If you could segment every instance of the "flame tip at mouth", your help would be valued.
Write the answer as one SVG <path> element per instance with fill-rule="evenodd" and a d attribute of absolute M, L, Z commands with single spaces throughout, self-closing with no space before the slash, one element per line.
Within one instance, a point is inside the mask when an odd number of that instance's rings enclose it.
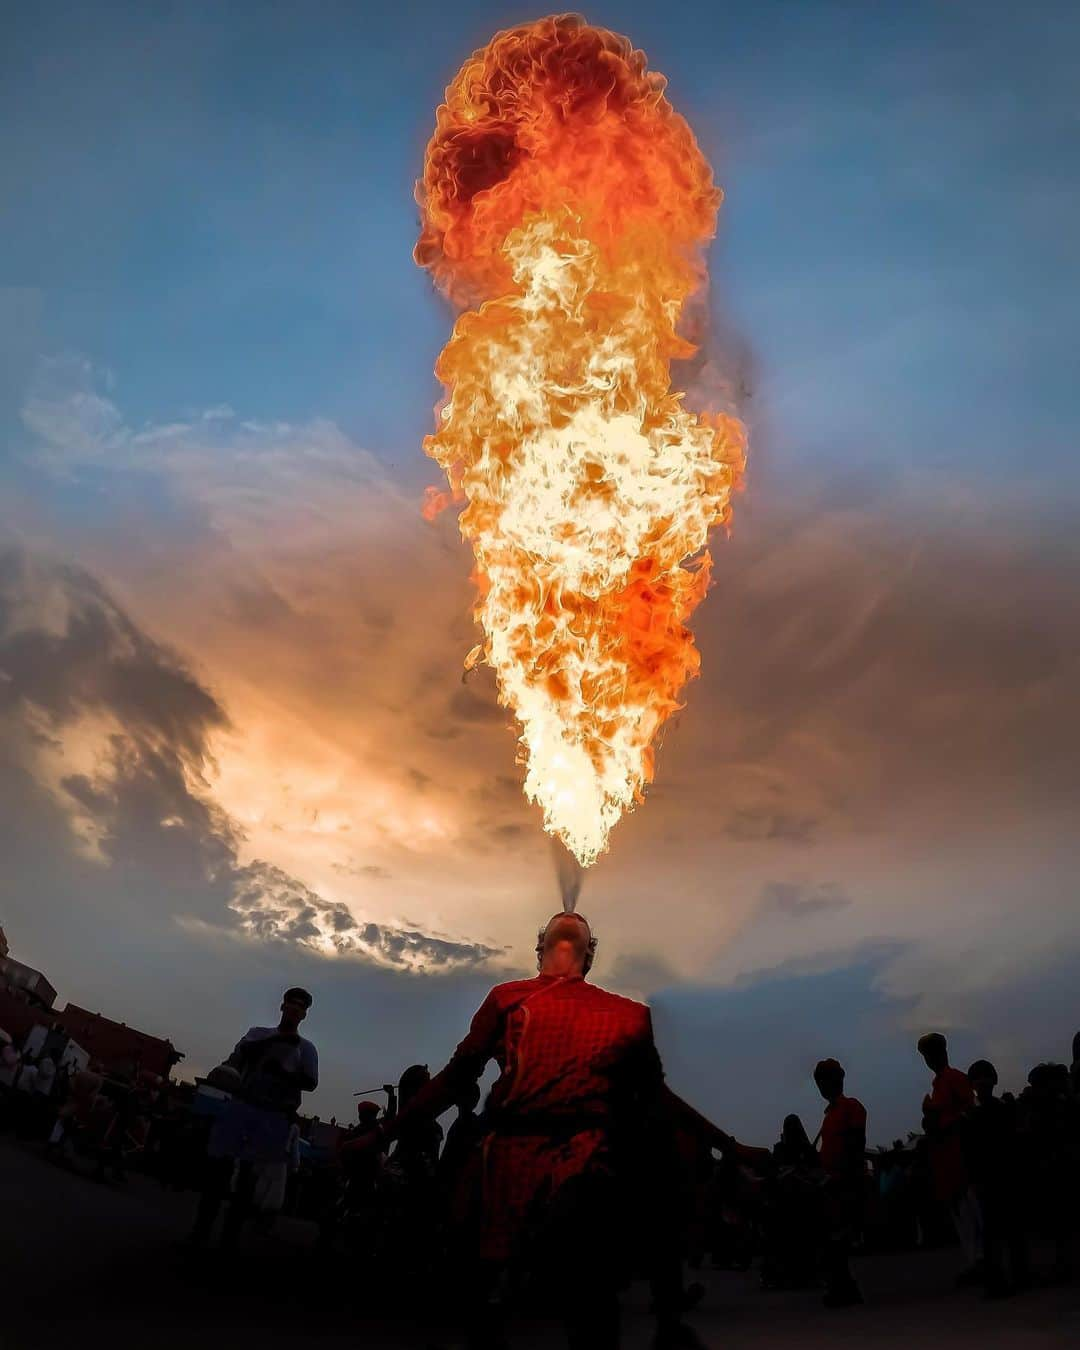
<path fill-rule="evenodd" d="M 629 40 L 573 15 L 555 15 L 498 34 L 464 63 L 440 106 L 417 194 L 424 218 L 414 257 L 463 309 L 436 369 L 448 392 L 424 449 L 446 472 L 449 491 L 429 489 L 425 515 L 463 502 L 458 526 L 477 557 L 477 607 L 486 640 L 468 655 L 466 671 L 482 659 L 495 669 L 501 702 L 512 709 L 521 727 L 526 797 L 540 805 L 546 826 L 586 868 L 606 849 L 610 829 L 642 796 L 653 772 L 653 741 L 700 664 L 687 621 L 710 583 L 709 531 L 728 520 L 745 459 L 745 430 L 732 416 L 688 412 L 682 393 L 671 389 L 670 362 L 696 350 L 678 329 L 686 301 L 705 281 L 703 250 L 713 235 L 721 194 L 689 127 L 664 96 L 666 84 Z"/>

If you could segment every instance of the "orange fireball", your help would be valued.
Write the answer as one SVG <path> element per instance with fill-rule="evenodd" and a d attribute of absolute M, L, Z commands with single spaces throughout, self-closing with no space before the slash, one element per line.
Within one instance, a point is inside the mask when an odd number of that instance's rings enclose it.
<path fill-rule="evenodd" d="M 520 723 L 525 796 L 541 805 L 545 825 L 587 866 L 606 848 L 610 829 L 653 777 L 653 741 L 701 663 L 686 622 L 707 589 L 711 562 L 706 546 L 710 528 L 727 520 L 745 459 L 745 429 L 732 416 L 691 413 L 671 385 L 670 362 L 695 350 L 677 331 L 685 302 L 705 282 L 704 247 L 714 234 L 721 194 L 689 127 L 664 97 L 665 81 L 624 38 L 568 14 L 502 32 L 466 62 L 445 94 L 417 190 L 423 229 L 414 255 L 462 310 L 435 370 L 448 391 L 424 450 L 445 469 L 450 492 L 429 491 L 428 514 L 461 500 L 460 530 L 475 552 L 483 644 L 470 656 L 494 667 L 501 701 Z"/>

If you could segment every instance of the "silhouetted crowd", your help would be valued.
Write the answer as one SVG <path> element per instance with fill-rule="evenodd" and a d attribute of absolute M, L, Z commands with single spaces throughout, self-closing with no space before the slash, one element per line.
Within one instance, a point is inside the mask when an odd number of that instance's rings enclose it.
<path fill-rule="evenodd" d="M 835 1059 L 822 1060 L 812 1072 L 825 1105 L 815 1139 L 797 1115 L 788 1115 L 773 1148 L 751 1147 L 720 1130 L 664 1088 L 648 1054 L 633 1062 L 633 1074 L 657 1079 L 644 1097 L 631 1074 L 625 1114 L 587 1097 L 562 1114 L 557 1090 L 532 1110 L 529 1097 L 566 1072 L 564 1065 L 482 1100 L 476 1073 L 451 1071 L 469 1043 L 434 1080 L 425 1065 L 409 1066 L 380 1102 L 362 1099 L 349 1129 L 300 1117 L 301 1096 L 318 1083 L 318 1054 L 297 1031 L 312 1002 L 306 990 L 285 993 L 277 1025 L 252 1028 L 201 1085 L 175 1084 L 136 1070 L 122 1077 L 4 1046 L 0 1052 L 0 1127 L 39 1144 L 56 1161 L 117 1183 L 135 1166 L 171 1189 L 199 1192 L 192 1243 L 233 1247 L 251 1230 L 270 1231 L 281 1213 L 311 1220 L 322 1248 L 347 1254 L 384 1291 L 425 1290 L 447 1308 L 457 1301 L 477 1347 L 504 1345 L 494 1309 L 527 1297 L 545 1263 L 534 1217 L 566 1209 L 555 1229 L 563 1259 L 586 1260 L 594 1272 L 607 1252 L 612 1290 L 636 1277 L 652 1282 L 658 1346 L 698 1344 L 682 1317 L 705 1293 L 691 1273 L 704 1265 L 745 1271 L 756 1263 L 765 1289 L 823 1288 L 827 1307 L 849 1307 L 863 1300 L 850 1265 L 853 1254 L 869 1250 L 930 1248 L 956 1242 L 964 1257 L 956 1280 L 1001 1299 L 1037 1282 L 1069 1280 L 1080 1199 L 1080 1034 L 1074 1039 L 1072 1064 L 1044 1063 L 1032 1069 L 1020 1094 L 999 1093 L 995 1066 L 979 1059 L 964 1071 L 950 1064 L 945 1036 L 929 1033 L 916 1046 L 931 1075 L 919 1131 L 885 1149 L 867 1150 L 867 1109 L 846 1090 L 845 1071 Z M 570 1346 L 618 1345 L 618 1329 L 596 1303 L 566 1319 Z M 529 988 L 518 1036 L 541 1036 L 537 995 L 553 998 L 571 978 L 542 969 Z M 527 1177 L 527 1198 L 492 1238 L 493 1184 L 512 1187 Z M 492 1052 L 525 1080 L 525 1050 Z M 600 1141 L 584 1165 L 574 1153 L 590 1133 Z M 454 1114 L 445 1133 L 437 1117 L 452 1105 Z M 574 1009 L 578 1019 L 595 1015 L 590 1006 Z M 621 1216 L 599 1226 L 597 1214 Z"/>

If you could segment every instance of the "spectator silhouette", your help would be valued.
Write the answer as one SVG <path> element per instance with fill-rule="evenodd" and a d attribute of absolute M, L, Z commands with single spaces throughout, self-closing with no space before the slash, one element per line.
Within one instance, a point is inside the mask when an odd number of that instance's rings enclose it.
<path fill-rule="evenodd" d="M 447 1133 L 438 1165 L 438 1175 L 440 1186 L 446 1196 L 450 1197 L 460 1181 L 482 1135 L 483 1125 L 477 1110 L 481 1096 L 479 1084 L 469 1083 L 462 1088 L 455 1103 L 457 1114 Z"/>
<path fill-rule="evenodd" d="M 1073 1266 L 1072 1247 L 1076 1216 L 1077 1181 L 1080 1168 L 1080 1112 L 1070 1090 L 1068 1067 L 1062 1064 L 1044 1063 L 1033 1068 L 1028 1077 L 1028 1087 L 1021 1097 L 1029 1165 L 1029 1178 L 1037 1223 L 1054 1244 L 1054 1262 L 1051 1280 L 1064 1281 L 1071 1277 Z"/>
<path fill-rule="evenodd" d="M 788 1167 L 801 1169 L 812 1168 L 817 1165 L 817 1154 L 813 1144 L 809 1138 L 800 1117 L 795 1114 L 789 1114 L 784 1120 L 780 1138 L 773 1150 L 774 1161 L 778 1167 Z"/>
<path fill-rule="evenodd" d="M 963 1148 L 963 1125 L 974 1103 L 974 1093 L 966 1074 L 950 1065 L 946 1037 L 935 1032 L 922 1036 L 917 1043 L 918 1051 L 933 1074 L 931 1091 L 923 1100 L 923 1122 L 927 1140 L 928 1159 L 935 1192 L 940 1203 L 947 1209 L 968 1264 L 958 1278 L 958 1283 L 977 1283 L 982 1277 L 982 1245 L 979 1209 L 970 1183 Z"/>
<path fill-rule="evenodd" d="M 825 1184 L 825 1258 L 827 1286 L 824 1301 L 827 1307 L 840 1308 L 859 1304 L 864 1300 L 850 1269 L 850 1249 L 861 1223 L 865 1167 L 867 1113 L 860 1101 L 844 1094 L 845 1071 L 835 1059 L 824 1059 L 815 1066 L 814 1080 L 826 1103 L 820 1135 L 820 1162 Z"/>
<path fill-rule="evenodd" d="M 303 1093 L 314 1090 L 318 1083 L 318 1057 L 314 1046 L 297 1032 L 313 1001 L 308 991 L 295 987 L 284 992 L 277 1027 L 250 1027 L 221 1067 L 233 1088 L 232 1099 L 213 1127 L 208 1143 L 204 1183 L 191 1240 L 203 1244 L 212 1236 L 216 1218 L 232 1184 L 233 1193 L 223 1232 L 223 1242 L 234 1244 L 252 1210 L 257 1166 L 278 1165 L 287 1157 L 290 1131 Z"/>
<path fill-rule="evenodd" d="M 1020 1148 L 1016 1110 L 993 1094 L 999 1079 L 994 1065 L 986 1060 L 977 1060 L 969 1067 L 968 1076 L 975 1095 L 975 1104 L 965 1120 L 964 1151 L 969 1174 L 981 1215 L 987 1296 L 997 1298 L 1010 1294 L 1028 1282 L 1028 1260 L 1020 1204 Z"/>
<path fill-rule="evenodd" d="M 435 1175 L 443 1134 L 442 1128 L 435 1119 L 408 1111 L 418 1095 L 430 1082 L 431 1075 L 427 1065 L 415 1064 L 405 1069 L 399 1080 L 396 1097 L 398 1115 L 401 1121 L 397 1134 L 397 1141 L 389 1160 L 399 1169 L 407 1182 L 423 1185 L 432 1181 Z"/>
<path fill-rule="evenodd" d="M 788 1115 L 784 1121 L 780 1138 L 773 1148 L 765 1186 L 762 1217 L 763 1235 L 761 1282 L 763 1288 L 801 1288 L 816 1278 L 822 1219 L 822 1195 L 818 1154 L 797 1115 Z"/>

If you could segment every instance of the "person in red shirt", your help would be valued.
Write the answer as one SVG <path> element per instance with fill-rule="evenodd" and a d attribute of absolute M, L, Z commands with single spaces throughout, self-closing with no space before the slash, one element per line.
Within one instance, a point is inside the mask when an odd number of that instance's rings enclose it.
<path fill-rule="evenodd" d="M 553 1270 L 552 1295 L 562 1317 L 570 1350 L 617 1350 L 620 1338 L 617 1294 L 620 1240 L 626 1234 L 627 1216 L 618 1182 L 640 1157 L 639 1141 L 672 1115 L 648 1007 L 586 982 L 597 945 L 582 915 L 558 913 L 540 931 L 537 948 L 539 975 L 495 986 L 487 996 L 449 1062 L 393 1121 L 380 1126 L 373 1137 L 387 1143 L 416 1119 L 435 1117 L 459 1099 L 466 1085 L 477 1081 L 491 1058 L 501 1068 L 485 1112 L 486 1132 L 481 1144 L 479 1250 L 487 1299 L 477 1314 L 473 1345 L 503 1346 L 500 1311 L 493 1297 L 501 1271 L 520 1264 Z M 677 1309 L 664 1309 L 658 1345 L 673 1345 L 681 1331 Z M 344 1147 L 346 1164 L 349 1151 L 372 1146 L 361 1139 Z"/>
<path fill-rule="evenodd" d="M 844 1094 L 845 1070 L 835 1059 L 825 1059 L 816 1064 L 813 1078 L 826 1104 L 819 1139 L 819 1161 L 824 1180 L 826 1235 L 825 1245 L 827 1286 L 823 1301 L 828 1307 L 839 1308 L 861 1304 L 864 1300 L 850 1269 L 850 1247 L 861 1219 L 865 1166 L 867 1111 L 859 1101 Z"/>
<path fill-rule="evenodd" d="M 957 1280 L 961 1284 L 977 1283 L 982 1277 L 982 1250 L 981 1219 L 964 1156 L 963 1142 L 965 1121 L 975 1102 L 974 1091 L 966 1074 L 950 1065 L 946 1037 L 935 1032 L 922 1036 L 917 1043 L 918 1052 L 934 1075 L 930 1092 L 923 1100 L 923 1124 L 926 1135 L 929 1166 L 936 1196 L 951 1217 L 968 1264 Z"/>

